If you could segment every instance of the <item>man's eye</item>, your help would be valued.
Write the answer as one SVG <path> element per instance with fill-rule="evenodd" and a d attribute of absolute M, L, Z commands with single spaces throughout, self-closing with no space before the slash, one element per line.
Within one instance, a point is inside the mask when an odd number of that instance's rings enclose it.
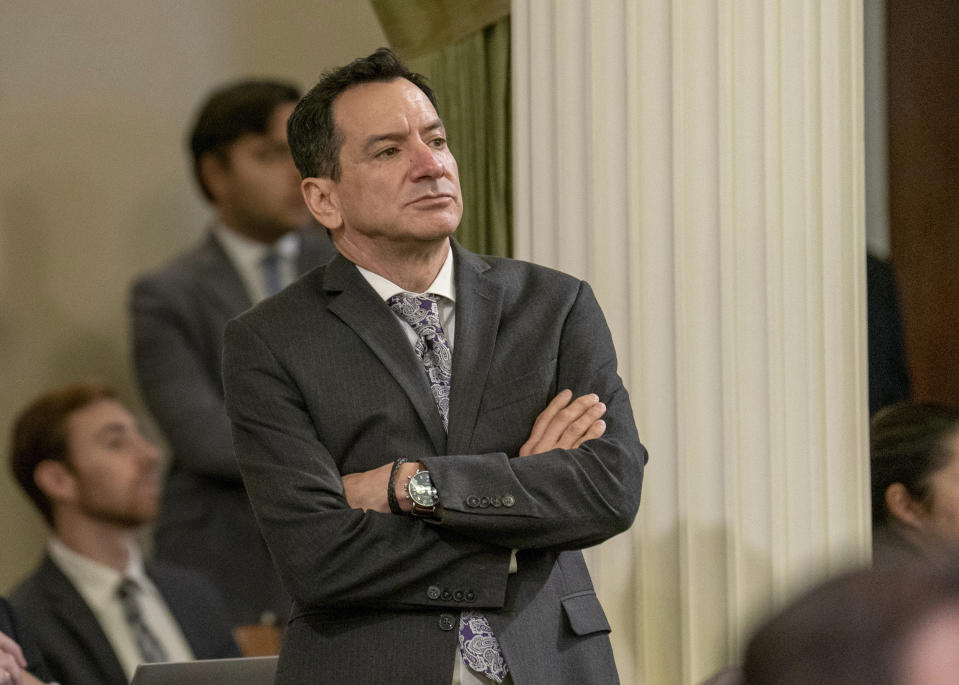
<path fill-rule="evenodd" d="M 433 147 L 440 148 L 440 149 L 445 147 L 447 142 L 445 138 L 435 138 L 430 141 L 430 143 Z"/>
<path fill-rule="evenodd" d="M 394 147 L 389 147 L 379 152 L 376 156 L 383 158 L 387 158 L 395 156 L 399 152 L 398 148 Z"/>

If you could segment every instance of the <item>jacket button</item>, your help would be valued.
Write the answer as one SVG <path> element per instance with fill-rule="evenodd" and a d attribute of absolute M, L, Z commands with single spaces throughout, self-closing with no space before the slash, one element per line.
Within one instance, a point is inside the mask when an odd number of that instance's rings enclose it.
<path fill-rule="evenodd" d="M 453 629 L 455 624 L 455 617 L 450 614 L 442 614 L 439 619 L 438 623 L 441 630 L 445 631 L 449 631 Z"/>
<path fill-rule="evenodd" d="M 474 601 L 476 597 L 475 593 L 471 590 L 468 590 L 465 595 L 466 601 L 470 602 Z"/>
<path fill-rule="evenodd" d="M 488 508 L 490 504 L 490 499 L 487 497 L 482 497 L 479 504 L 481 508 Z"/>
<path fill-rule="evenodd" d="M 454 592 L 454 599 L 459 602 L 462 602 L 464 599 L 464 592 L 460 590 L 458 590 Z"/>
<path fill-rule="evenodd" d="M 428 598 L 432 600 L 436 600 L 440 598 L 441 592 L 439 588 L 435 586 L 430 586 L 427 591 Z"/>
<path fill-rule="evenodd" d="M 515 502 L 515 498 L 511 494 L 507 494 L 502 497 L 502 502 L 503 506 L 510 507 L 514 506 Z"/>
<path fill-rule="evenodd" d="M 452 593 L 448 590 L 444 589 L 441 596 L 444 601 L 448 601 L 452 599 L 453 597 Z"/>
<path fill-rule="evenodd" d="M 467 506 L 473 508 L 480 506 L 480 501 L 479 497 L 475 496 L 469 496 L 466 501 Z"/>
<path fill-rule="evenodd" d="M 502 502 L 501 498 L 494 496 L 490 498 L 490 503 L 493 507 L 497 508 L 502 506 Z"/>

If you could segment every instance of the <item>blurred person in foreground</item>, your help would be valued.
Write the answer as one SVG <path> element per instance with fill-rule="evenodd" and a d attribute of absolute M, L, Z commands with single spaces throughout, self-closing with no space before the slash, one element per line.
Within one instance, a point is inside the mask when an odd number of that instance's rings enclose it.
<path fill-rule="evenodd" d="M 209 581 L 197 573 L 159 562 L 145 562 L 136 536 L 156 515 L 161 490 L 160 451 L 142 436 L 135 419 L 110 388 L 94 383 L 75 383 L 44 393 L 20 412 L 14 423 L 10 459 L 13 475 L 51 527 L 52 535 L 38 567 L 10 593 L 10 601 L 23 625 L 37 645 L 51 675 L 62 685 L 126 685 L 139 663 L 239 656 L 221 601 Z"/>
<path fill-rule="evenodd" d="M 141 394 L 172 450 L 163 501 L 155 530 L 155 557 L 204 572 L 217 586 L 226 601 L 233 625 L 286 622 L 290 604 L 254 519 L 233 453 L 230 429 L 223 402 L 221 360 L 223 330 L 227 321 L 285 286 L 307 270 L 330 259 L 334 252 L 327 235 L 314 224 L 299 192 L 299 178 L 286 141 L 286 123 L 300 95 L 295 86 L 276 80 L 244 80 L 219 87 L 202 105 L 188 139 L 195 179 L 215 216 L 201 241 L 134 283 L 130 302 L 134 366 Z"/>
<path fill-rule="evenodd" d="M 956 568 L 945 571 L 915 563 L 882 569 L 865 569 L 848 572 L 826 581 L 803 593 L 759 627 L 749 641 L 746 649 L 742 685 L 956 685 L 959 681 L 959 575 Z"/>

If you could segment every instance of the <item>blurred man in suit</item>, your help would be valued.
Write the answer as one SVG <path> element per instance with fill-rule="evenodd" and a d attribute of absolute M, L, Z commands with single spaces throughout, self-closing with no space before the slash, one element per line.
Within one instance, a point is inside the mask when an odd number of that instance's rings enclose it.
<path fill-rule="evenodd" d="M 325 233 L 313 226 L 299 191 L 299 180 L 286 140 L 286 123 L 300 94 L 294 86 L 274 81 L 241 81 L 217 90 L 201 108 L 189 140 L 198 185 L 215 210 L 215 221 L 200 243 L 134 284 L 131 300 L 134 363 L 141 393 L 172 449 L 165 494 L 155 536 L 157 557 L 202 571 L 216 582 L 230 608 L 234 625 L 286 620 L 290 599 L 282 588 L 267 549 L 256 526 L 235 460 L 222 396 L 220 363 L 223 331 L 226 321 L 283 287 L 310 268 L 327 261 L 335 253 Z"/>
<path fill-rule="evenodd" d="M 140 529 L 155 519 L 161 491 L 160 452 L 141 435 L 134 417 L 106 386 L 80 382 L 43 394 L 19 414 L 14 425 L 10 459 L 14 476 L 51 526 L 53 535 L 39 567 L 11 593 L 10 600 L 29 635 L 34 639 L 53 678 L 62 685 L 126 685 L 140 662 L 240 656 L 232 638 L 223 605 L 209 581 L 197 573 L 162 563 L 145 563 L 136 539 Z"/>
<path fill-rule="evenodd" d="M 299 104 L 290 121 L 290 142 L 309 210 L 332 234 L 338 257 L 227 325 L 224 354 L 224 381 L 238 460 L 266 538 L 296 604 L 279 662 L 277 683 L 418 683 L 606 684 L 619 682 L 608 638 L 609 627 L 580 551 L 630 527 L 638 508 L 646 452 L 638 437 L 604 318 L 588 284 L 561 273 L 514 260 L 473 255 L 451 239 L 463 212 L 457 168 L 429 87 L 385 49 L 329 73 Z"/>

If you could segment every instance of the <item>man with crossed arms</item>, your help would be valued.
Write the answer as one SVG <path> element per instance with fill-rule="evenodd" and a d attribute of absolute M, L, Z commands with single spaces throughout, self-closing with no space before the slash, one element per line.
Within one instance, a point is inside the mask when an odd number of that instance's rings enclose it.
<path fill-rule="evenodd" d="M 629 528 L 638 508 L 646 452 L 638 438 L 607 326 L 588 284 L 555 271 L 514 260 L 471 254 L 451 238 L 463 214 L 457 168 L 428 86 L 383 49 L 327 74 L 293 111 L 288 136 L 307 205 L 315 218 L 330 231 L 339 256 L 227 325 L 223 378 L 237 457 L 258 521 L 295 605 L 278 667 L 277 683 L 460 683 L 618 683 L 608 636 L 609 628 L 580 551 Z"/>

